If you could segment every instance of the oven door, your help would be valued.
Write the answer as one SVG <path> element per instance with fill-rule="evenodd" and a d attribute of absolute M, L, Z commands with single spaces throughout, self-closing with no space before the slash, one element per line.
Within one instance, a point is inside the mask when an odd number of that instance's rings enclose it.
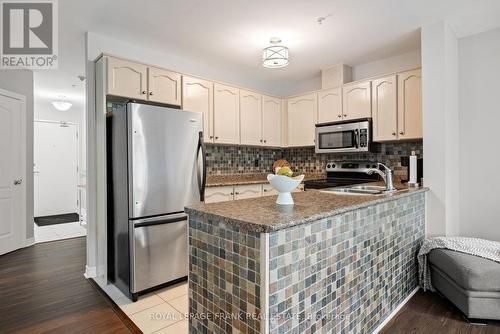
<path fill-rule="evenodd" d="M 318 126 L 317 125 L 316 130 L 315 152 L 318 153 L 347 152 L 354 152 L 364 150 L 364 147 L 360 149 L 360 122 L 355 123 L 337 124 Z"/>

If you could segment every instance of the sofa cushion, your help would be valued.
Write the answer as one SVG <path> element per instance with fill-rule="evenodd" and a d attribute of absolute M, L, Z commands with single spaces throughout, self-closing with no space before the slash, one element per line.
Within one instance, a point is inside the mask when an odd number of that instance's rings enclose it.
<path fill-rule="evenodd" d="M 485 291 L 500 291 L 500 263 L 472 255 L 445 249 L 434 249 L 429 253 L 428 258 L 429 262 L 443 271 L 460 286 L 466 290 Z"/>

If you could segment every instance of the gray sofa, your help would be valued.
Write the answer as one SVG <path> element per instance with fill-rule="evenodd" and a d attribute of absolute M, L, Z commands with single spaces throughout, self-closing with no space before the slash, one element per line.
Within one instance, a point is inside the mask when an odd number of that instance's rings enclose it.
<path fill-rule="evenodd" d="M 434 249 L 428 255 L 428 259 L 430 266 L 432 283 L 433 287 L 446 297 L 466 315 L 469 319 L 479 319 L 500 320 L 500 263 L 475 256 L 446 249 Z"/>

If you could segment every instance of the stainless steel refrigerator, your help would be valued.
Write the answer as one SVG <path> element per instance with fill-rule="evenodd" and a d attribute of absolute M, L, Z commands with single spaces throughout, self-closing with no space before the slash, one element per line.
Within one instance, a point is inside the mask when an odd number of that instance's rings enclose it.
<path fill-rule="evenodd" d="M 201 113 L 190 112 L 177 109 L 134 103 L 114 103 L 107 113 L 107 155 L 108 279 L 135 302 L 139 293 L 147 291 L 187 276 L 188 270 L 187 216 L 184 212 L 184 207 L 204 200 L 204 192 L 206 175 Z"/>

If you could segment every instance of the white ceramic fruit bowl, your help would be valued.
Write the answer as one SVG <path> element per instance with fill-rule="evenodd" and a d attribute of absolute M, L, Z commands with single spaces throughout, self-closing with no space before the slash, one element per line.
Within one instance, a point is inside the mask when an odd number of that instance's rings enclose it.
<path fill-rule="evenodd" d="M 304 175 L 300 175 L 295 177 L 289 177 L 281 175 L 268 174 L 267 179 L 274 189 L 276 189 L 279 193 L 276 203 L 282 205 L 293 205 L 294 203 L 291 193 L 302 181 L 304 179 Z"/>

